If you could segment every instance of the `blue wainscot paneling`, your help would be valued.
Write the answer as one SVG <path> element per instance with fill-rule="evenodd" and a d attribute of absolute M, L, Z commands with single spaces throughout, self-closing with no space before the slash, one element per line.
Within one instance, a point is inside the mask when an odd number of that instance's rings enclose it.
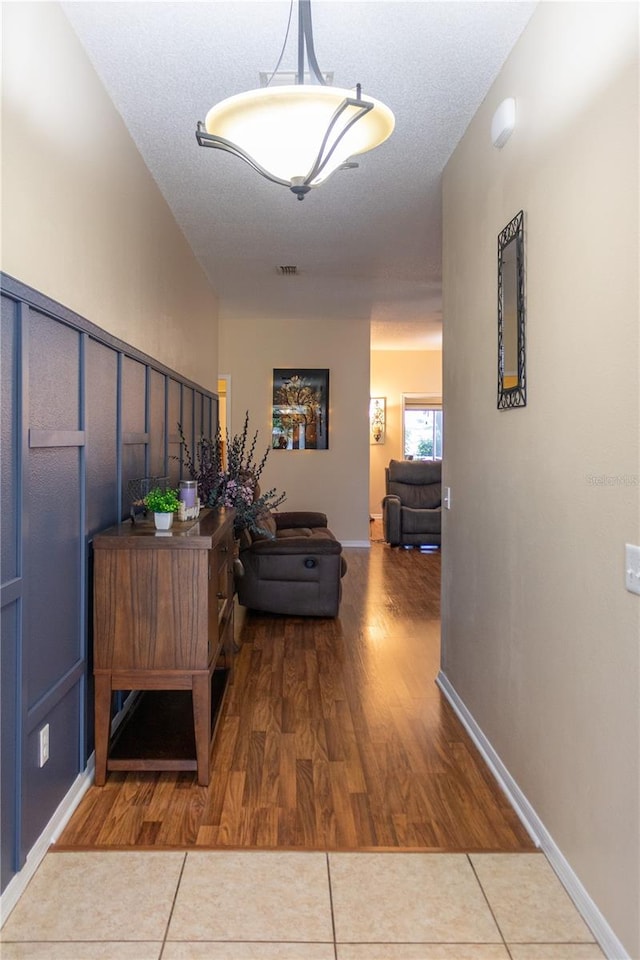
<path fill-rule="evenodd" d="M 18 422 L 20 385 L 20 306 L 16 302 L 2 298 L 0 319 L 0 414 L 1 422 L 0 457 L 0 493 L 1 525 L 0 550 L 0 685 L 0 755 L 2 767 L 0 777 L 0 877 L 3 890 L 12 877 L 19 859 L 17 825 L 19 821 L 19 776 L 22 746 L 20 679 L 20 645 L 23 586 L 21 573 L 20 532 L 21 442 Z"/>
<path fill-rule="evenodd" d="M 181 477 L 177 425 L 182 422 L 191 445 L 200 434 L 213 435 L 217 421 L 217 397 L 18 281 L 3 274 L 1 324 L 1 491 L 2 527 L 1 554 L 2 812 L 1 879 L 4 892 L 85 766 L 93 748 L 93 694 L 91 648 L 92 609 L 91 540 L 94 534 L 128 515 L 127 481 L 150 475 L 169 475 L 174 483 Z M 40 730 L 49 726 L 50 758 L 40 766 Z"/>

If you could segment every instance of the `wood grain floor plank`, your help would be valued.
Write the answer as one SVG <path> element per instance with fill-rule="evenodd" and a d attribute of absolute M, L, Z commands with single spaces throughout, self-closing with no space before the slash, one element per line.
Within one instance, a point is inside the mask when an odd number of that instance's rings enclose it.
<path fill-rule="evenodd" d="M 244 793 L 244 787 L 245 775 L 244 771 L 231 771 L 227 781 L 225 795 L 221 813 L 218 836 L 221 846 L 242 846 L 241 833 L 242 797 Z"/>
<path fill-rule="evenodd" d="M 281 732 L 280 723 L 272 723 L 265 732 L 264 762 L 261 773 L 260 796 L 260 803 L 267 807 L 278 807 L 280 792 L 280 758 Z"/>
<path fill-rule="evenodd" d="M 329 774 L 331 789 L 331 803 L 335 813 L 336 831 L 336 849 L 358 849 L 358 833 L 352 807 L 345 761 L 331 761 L 329 765 Z"/>
<path fill-rule="evenodd" d="M 296 761 L 297 757 L 295 733 L 283 732 L 280 742 L 279 775 L 279 806 L 286 810 L 295 810 L 297 801 L 296 782 Z"/>
<path fill-rule="evenodd" d="M 279 811 L 276 805 L 271 804 L 257 809 L 256 822 L 257 826 L 256 835 L 256 847 L 261 848 L 275 848 L 278 844 Z"/>
<path fill-rule="evenodd" d="M 260 805 L 261 796 L 262 774 L 264 763 L 266 732 L 255 730 L 251 732 L 246 768 L 246 774 L 242 802 L 243 807 L 256 807 Z"/>
<path fill-rule="evenodd" d="M 332 800 L 332 791 L 328 760 L 315 759 L 312 766 L 313 788 L 315 803 L 315 834 L 320 846 L 327 849 L 335 849 L 337 844 L 336 813 Z"/>
<path fill-rule="evenodd" d="M 99 836 L 105 822 L 110 815 L 112 807 L 116 802 L 119 795 L 123 774 L 113 774 L 102 789 L 92 788 L 88 792 L 64 830 L 65 843 L 72 846 L 79 845 L 97 846 Z"/>
<path fill-rule="evenodd" d="M 190 775 L 178 774 L 176 778 L 170 804 L 157 835 L 156 846 L 175 844 L 183 846 L 189 846 L 195 843 L 205 807 L 206 801 L 207 789 L 198 785 Z"/>
<path fill-rule="evenodd" d="M 310 848 L 317 844 L 316 819 L 316 798 L 313 780 L 313 762 L 309 759 L 296 759 L 296 796 L 297 800 L 296 807 L 296 846 L 306 847 Z"/>

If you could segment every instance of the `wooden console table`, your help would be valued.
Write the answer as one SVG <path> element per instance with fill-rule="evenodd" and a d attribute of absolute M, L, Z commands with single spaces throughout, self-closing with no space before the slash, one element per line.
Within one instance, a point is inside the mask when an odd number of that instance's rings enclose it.
<path fill-rule="evenodd" d="M 107 770 L 197 770 L 198 783 L 207 786 L 210 779 L 210 748 L 215 731 L 216 699 L 219 707 L 231 676 L 233 656 L 233 510 L 203 510 L 196 521 L 175 522 L 170 532 L 156 532 L 152 521 L 122 523 L 94 536 L 95 783 L 104 786 Z M 111 704 L 113 690 L 173 691 L 177 694 L 142 694 L 149 699 L 146 708 L 134 709 L 122 727 L 130 727 L 126 737 L 119 730 L 110 745 Z M 146 745 L 129 734 L 146 726 L 152 734 Z M 184 722 L 184 699 L 192 699 L 192 709 Z M 129 756 L 117 749 L 121 741 L 129 741 Z"/>

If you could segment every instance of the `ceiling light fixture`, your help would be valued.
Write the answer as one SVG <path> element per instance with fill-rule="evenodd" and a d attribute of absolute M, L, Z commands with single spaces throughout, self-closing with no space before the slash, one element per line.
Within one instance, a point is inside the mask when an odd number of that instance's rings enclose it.
<path fill-rule="evenodd" d="M 302 201 L 311 188 L 323 182 L 337 169 L 350 162 L 352 157 L 372 149 L 388 138 L 394 127 L 394 115 L 386 105 L 372 98 L 362 99 L 360 83 L 354 91 L 327 85 L 318 66 L 313 41 L 310 0 L 298 0 L 298 64 L 296 84 L 261 88 L 230 97 L 211 108 L 203 121 L 197 123 L 196 137 L 199 145 L 223 150 L 237 156 L 270 181 L 286 186 Z M 305 59 L 316 83 L 304 84 Z"/>

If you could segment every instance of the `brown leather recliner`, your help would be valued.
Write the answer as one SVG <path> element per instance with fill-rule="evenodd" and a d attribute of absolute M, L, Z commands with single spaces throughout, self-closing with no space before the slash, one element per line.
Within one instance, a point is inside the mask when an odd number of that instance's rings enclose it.
<path fill-rule="evenodd" d="M 245 573 L 236 579 L 238 599 L 243 606 L 261 611 L 298 616 L 334 617 L 338 615 L 341 596 L 341 579 L 348 567 L 342 553 L 342 545 L 328 528 L 326 515 L 320 512 L 298 512 L 270 513 L 270 522 L 262 523 L 268 536 L 249 533 L 241 541 L 240 558 Z"/>
<path fill-rule="evenodd" d="M 386 481 L 386 495 L 382 500 L 384 537 L 391 546 L 408 545 L 441 545 L 441 461 L 391 460 L 385 471 Z"/>

